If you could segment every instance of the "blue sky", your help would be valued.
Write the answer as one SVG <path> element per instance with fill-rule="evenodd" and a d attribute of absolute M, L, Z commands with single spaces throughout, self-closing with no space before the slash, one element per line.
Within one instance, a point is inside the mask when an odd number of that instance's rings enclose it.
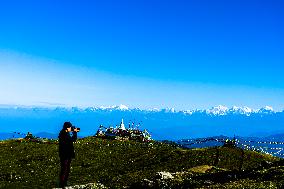
<path fill-rule="evenodd" d="M 279 0 L 171 0 L 83 0 L 79 1 L 33 0 L 5 0 L 0 3 L 0 100 L 0 104 L 48 104 L 74 106 L 95 106 L 125 104 L 131 107 L 152 108 L 172 107 L 179 109 L 206 108 L 220 104 L 227 105 L 250 106 L 254 108 L 270 105 L 277 109 L 284 109 L 284 80 L 282 74 L 284 67 L 284 26 L 284 2 Z"/>

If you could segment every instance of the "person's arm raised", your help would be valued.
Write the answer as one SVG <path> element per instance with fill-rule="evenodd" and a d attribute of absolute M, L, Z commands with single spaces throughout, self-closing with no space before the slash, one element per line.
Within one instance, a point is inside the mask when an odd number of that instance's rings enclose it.
<path fill-rule="evenodd" d="M 74 143 L 77 139 L 77 131 L 79 130 L 75 129 L 73 132 L 73 137 L 72 135 L 71 139 Z"/>

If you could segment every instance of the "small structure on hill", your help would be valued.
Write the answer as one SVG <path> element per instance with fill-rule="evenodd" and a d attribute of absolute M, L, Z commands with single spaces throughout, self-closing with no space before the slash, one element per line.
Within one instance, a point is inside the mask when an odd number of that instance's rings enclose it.
<path fill-rule="evenodd" d="M 16 138 L 16 141 L 19 142 L 29 142 L 44 143 L 49 143 L 50 140 L 47 138 L 45 138 L 37 137 L 30 132 L 27 133 L 27 134 L 16 132 L 13 133 L 19 133 L 17 134 L 21 135 L 25 136 L 24 135 L 26 136 L 23 138 Z"/>
<path fill-rule="evenodd" d="M 232 140 L 228 139 L 225 140 L 223 146 L 224 147 L 229 147 L 234 148 L 238 145 L 236 145 L 236 141 L 235 136 Z"/>
<path fill-rule="evenodd" d="M 30 132 L 28 132 L 24 138 L 25 139 L 27 140 L 36 139 L 35 135 L 34 137 L 33 134 Z"/>
<path fill-rule="evenodd" d="M 112 139 L 121 140 L 135 140 L 145 142 L 153 140 L 151 138 L 151 137 L 150 133 L 145 129 L 143 131 L 138 128 L 140 125 L 140 124 L 135 128 L 133 127 L 134 125 L 134 123 L 132 124 L 132 128 L 130 124 L 129 123 L 129 127 L 127 130 L 125 127 L 123 119 L 122 119 L 121 123 L 117 126 L 115 128 L 111 126 L 107 127 L 105 127 L 102 125 L 100 125 L 98 130 L 95 136 L 96 137 Z"/>

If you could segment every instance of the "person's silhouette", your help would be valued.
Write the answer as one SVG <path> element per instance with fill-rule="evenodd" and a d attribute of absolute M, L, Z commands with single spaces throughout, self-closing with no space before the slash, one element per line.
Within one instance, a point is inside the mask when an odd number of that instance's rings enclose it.
<path fill-rule="evenodd" d="M 59 153 L 61 169 L 60 172 L 60 182 L 59 184 L 61 188 L 67 186 L 67 181 L 69 176 L 71 163 L 71 159 L 75 158 L 75 154 L 74 149 L 73 142 L 75 142 L 77 138 L 77 132 L 80 131 L 76 128 L 73 129 L 73 135 L 71 138 L 70 133 L 72 130 L 73 125 L 69 122 L 65 122 L 62 129 L 59 134 L 58 139 L 59 137 Z"/>

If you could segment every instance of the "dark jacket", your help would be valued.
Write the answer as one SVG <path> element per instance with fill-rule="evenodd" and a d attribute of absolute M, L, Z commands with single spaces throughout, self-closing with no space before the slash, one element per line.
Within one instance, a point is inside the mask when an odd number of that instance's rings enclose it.
<path fill-rule="evenodd" d="M 77 138 L 77 132 L 73 132 L 73 136 L 71 137 L 69 132 L 64 131 L 66 130 L 61 130 L 58 137 L 59 139 L 59 155 L 60 159 L 70 159 L 75 158 L 75 154 L 74 149 L 73 142 L 75 142 Z"/>

